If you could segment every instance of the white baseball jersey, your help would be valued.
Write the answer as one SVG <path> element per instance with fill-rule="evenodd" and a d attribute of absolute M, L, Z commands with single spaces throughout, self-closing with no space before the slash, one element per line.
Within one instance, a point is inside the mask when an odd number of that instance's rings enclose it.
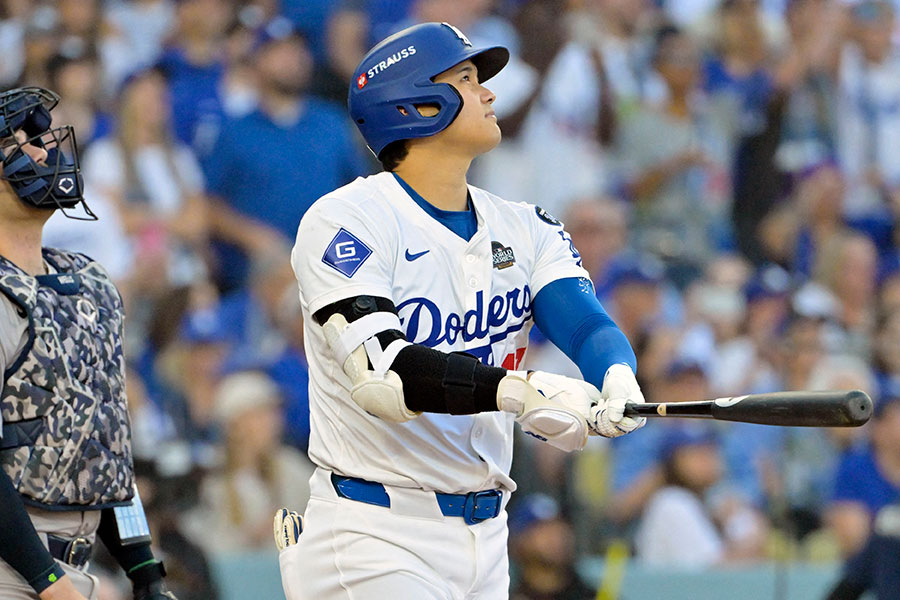
<path fill-rule="evenodd" d="M 514 370 L 524 357 L 532 321 L 532 299 L 545 285 L 561 278 L 588 277 L 568 235 L 557 221 L 533 205 L 508 202 L 470 185 L 469 190 L 477 218 L 477 233 L 467 242 L 427 213 L 407 194 L 390 172 L 359 179 L 317 200 L 302 219 L 292 254 L 292 265 L 299 283 L 305 330 L 305 348 L 310 370 L 310 458 L 318 465 L 341 474 L 397 486 L 456 493 L 495 488 L 516 489 L 509 475 L 512 457 L 514 416 L 503 411 L 468 415 L 423 414 L 405 424 L 388 423 L 363 411 L 350 399 L 350 383 L 325 340 L 322 329 L 311 317 L 316 311 L 339 300 L 364 295 L 388 298 L 396 305 L 407 340 L 445 352 L 467 351 L 486 364 Z"/>

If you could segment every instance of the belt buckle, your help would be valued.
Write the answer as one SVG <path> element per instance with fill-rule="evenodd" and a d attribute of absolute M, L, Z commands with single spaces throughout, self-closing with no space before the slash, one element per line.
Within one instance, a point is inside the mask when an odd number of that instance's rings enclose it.
<path fill-rule="evenodd" d="M 66 553 L 65 562 L 73 566 L 79 567 L 86 563 L 84 552 L 90 552 L 91 545 L 87 538 L 80 536 L 73 539 L 69 542 L 69 546 Z"/>
<path fill-rule="evenodd" d="M 503 493 L 498 490 L 494 489 L 467 493 L 464 507 L 463 516 L 465 523 L 469 525 L 473 525 L 489 519 L 494 518 L 499 515 L 501 503 L 499 500 Z M 479 516 L 475 515 L 479 499 L 486 499 L 488 498 L 495 499 L 493 514 L 486 516 Z"/>

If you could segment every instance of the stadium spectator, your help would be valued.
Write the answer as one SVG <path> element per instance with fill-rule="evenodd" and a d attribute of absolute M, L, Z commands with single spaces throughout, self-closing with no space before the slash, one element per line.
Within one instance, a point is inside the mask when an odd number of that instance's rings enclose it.
<path fill-rule="evenodd" d="M 814 167 L 804 174 L 795 189 L 792 210 L 796 210 L 796 243 L 791 260 L 792 273 L 805 280 L 812 277 L 824 268 L 823 262 L 830 258 L 828 247 L 839 244 L 850 232 L 843 219 L 843 202 L 845 187 L 841 172 L 837 166 L 832 163 L 826 163 Z"/>
<path fill-rule="evenodd" d="M 834 126 L 836 121 L 837 83 L 835 76 L 843 33 L 843 12 L 838 3 L 831 0 L 795 0 L 787 4 L 785 16 L 789 39 L 780 56 L 779 75 L 786 89 L 783 108 L 781 113 L 779 138 L 775 158 L 780 171 L 794 175 L 835 158 L 837 153 Z"/>
<path fill-rule="evenodd" d="M 703 426 L 674 426 L 669 429 L 659 447 L 663 485 L 648 501 L 635 537 L 638 558 L 647 564 L 699 568 L 707 567 L 725 562 L 754 560 L 761 558 L 766 529 L 764 523 L 756 513 L 742 506 L 716 507 L 706 500 L 706 494 L 723 476 L 724 468 L 716 437 L 709 429 Z M 714 516 L 717 510 L 721 513 L 719 523 Z"/>
<path fill-rule="evenodd" d="M 123 86 L 115 134 L 94 143 L 85 154 L 84 165 L 85 177 L 91 181 L 91 190 L 116 209 L 129 236 L 136 263 L 133 279 L 145 293 L 153 295 L 168 282 L 174 285 L 186 284 L 205 276 L 208 222 L 203 177 L 198 161 L 190 149 L 173 138 L 171 127 L 171 113 L 166 82 L 159 71 L 151 69 L 134 75 Z"/>
<path fill-rule="evenodd" d="M 575 568 L 575 536 L 571 524 L 560 511 L 558 504 L 548 496 L 540 494 L 532 494 L 521 499 L 511 510 L 509 518 L 510 540 L 510 557 L 517 567 L 518 579 L 510 594 L 511 600 L 590 600 L 597 594 L 581 580 Z"/>
<path fill-rule="evenodd" d="M 525 7 L 518 22 L 523 63 L 513 60 L 511 66 L 519 87 L 507 85 L 501 77 L 496 87 L 498 119 L 507 141 L 478 163 L 478 183 L 504 196 L 538 204 L 553 214 L 563 214 L 569 202 L 578 197 L 602 195 L 611 188 L 609 147 L 614 139 L 615 106 L 610 83 L 595 36 L 589 36 L 576 26 L 585 17 L 570 6 L 566 20 L 552 15 L 548 23 L 545 13 L 565 10 L 562 4 L 550 1 Z"/>
<path fill-rule="evenodd" d="M 179 141 L 187 145 L 195 145 L 198 125 L 202 122 L 210 120 L 221 121 L 223 114 L 222 94 L 226 69 L 226 58 L 224 41 L 226 30 L 232 19 L 232 9 L 230 4 L 216 0 L 183 0 L 177 3 L 175 35 L 156 65 L 165 76 L 169 84 L 173 132 Z"/>
<path fill-rule="evenodd" d="M 0 83 L 6 88 L 12 87 L 19 79 L 25 66 L 25 41 L 26 25 L 31 7 L 25 2 L 1 2 L 0 7 L 0 51 L 5 58 L 0 64 Z"/>
<path fill-rule="evenodd" d="M 836 324 L 840 327 L 841 339 L 839 343 L 844 353 L 853 354 L 868 359 L 871 355 L 872 335 L 874 331 L 877 301 L 876 290 L 877 266 L 877 256 L 875 246 L 869 238 L 860 234 L 851 234 L 828 248 L 831 255 L 822 256 L 823 261 L 817 278 L 832 292 L 838 304 Z"/>
<path fill-rule="evenodd" d="M 636 436 L 634 440 L 617 440 L 613 444 L 612 494 L 607 508 L 610 518 L 616 523 L 627 524 L 641 514 L 649 500 L 664 483 L 662 464 L 662 443 L 670 429 L 676 426 L 672 421 L 664 420 L 648 423 L 640 437 Z M 702 366 L 691 360 L 673 359 L 666 367 L 660 377 L 649 382 L 650 386 L 644 386 L 648 402 L 660 401 L 673 402 L 689 401 L 707 397 L 708 383 Z"/>
<path fill-rule="evenodd" d="M 603 296 L 599 284 L 604 278 L 610 262 L 615 256 L 626 249 L 628 233 L 627 226 L 627 207 L 616 199 L 608 197 L 591 197 L 573 201 L 562 216 L 568 232 L 581 257 L 583 266 L 591 275 L 598 290 L 598 296 Z"/>
<path fill-rule="evenodd" d="M 56 112 L 63 115 L 67 122 L 72 122 L 79 132 L 78 143 L 80 151 L 85 151 L 92 142 L 110 134 L 114 126 L 112 115 L 101 109 L 97 91 L 101 83 L 99 66 L 96 55 L 90 50 L 86 49 L 80 52 L 71 54 L 59 54 L 50 59 L 47 66 L 51 86 L 62 98 Z"/>
<path fill-rule="evenodd" d="M 182 318 L 178 339 L 160 352 L 155 362 L 153 374 L 159 386 L 160 403 L 173 420 L 178 437 L 189 445 L 191 461 L 200 466 L 207 467 L 215 463 L 216 449 L 221 440 L 221 432 L 215 417 L 215 395 L 225 362 L 231 350 L 227 337 L 211 303 L 205 307 L 194 307 Z"/>
<path fill-rule="evenodd" d="M 838 118 L 836 126 L 838 156 L 848 181 L 848 192 L 845 210 L 850 214 L 883 212 L 886 198 L 900 185 L 900 153 L 896 142 L 900 139 L 900 113 L 896 105 L 896 98 L 900 91 L 900 80 L 896 75 L 900 66 L 900 54 L 892 39 L 896 26 L 895 9 L 889 1 L 865 0 L 854 5 L 852 11 L 850 44 L 846 44 L 841 60 L 838 99 Z"/>
<path fill-rule="evenodd" d="M 217 199 L 211 216 L 214 232 L 227 246 L 220 249 L 219 283 L 226 289 L 234 289 L 247 281 L 247 255 L 262 252 L 278 252 L 295 237 L 297 225 L 308 207 L 320 196 L 363 173 L 365 168 L 344 114 L 335 106 L 306 94 L 312 63 L 305 42 L 295 31 L 267 31 L 266 35 L 281 34 L 277 37 L 265 37 L 256 52 L 254 60 L 259 83 L 259 109 L 245 116 L 227 119 L 220 136 L 204 163 L 210 191 Z"/>
<path fill-rule="evenodd" d="M 782 248 L 776 251 L 778 237 L 769 230 L 774 224 L 785 225 L 788 213 L 779 209 L 781 199 L 790 189 L 790 174 L 799 175 L 835 158 L 822 149 L 833 148 L 834 131 L 833 112 L 835 83 L 833 73 L 838 48 L 842 40 L 842 7 L 830 0 L 800 0 L 789 4 L 788 11 L 790 37 L 771 69 L 772 88 L 764 108 L 738 130 L 741 136 L 737 143 L 732 176 L 734 192 L 732 218 L 739 249 L 756 265 L 770 260 L 786 266 L 788 253 Z"/>
<path fill-rule="evenodd" d="M 272 531 L 272 513 L 285 504 L 295 505 L 303 512 L 309 496 L 309 481 L 314 466 L 295 450 L 281 444 L 283 429 L 280 392 L 274 382 L 260 371 L 245 371 L 231 374 L 223 378 L 216 389 L 213 412 L 223 431 L 224 439 L 224 455 L 221 469 L 208 476 L 201 486 L 201 501 L 194 516 L 189 518 L 196 542 L 212 554 L 230 551 L 235 548 L 247 550 L 270 546 Z"/>
<path fill-rule="evenodd" d="M 157 61 L 166 40 L 173 32 L 175 21 L 175 4 L 169 0 L 135 0 L 127 2 L 108 2 L 105 7 L 105 38 L 100 42 L 99 50 L 103 67 L 104 95 L 115 96 L 123 80 L 134 72 L 151 67 Z"/>
<path fill-rule="evenodd" d="M 32 86 L 44 86 L 49 85 L 49 77 L 47 71 L 47 66 L 51 57 L 58 53 L 59 47 L 59 35 L 58 15 L 54 6 L 47 4 L 38 4 L 28 16 L 25 29 L 24 44 L 24 62 L 21 79 Z"/>
<path fill-rule="evenodd" d="M 854 446 L 865 443 L 868 434 L 867 427 L 859 428 L 792 428 L 786 431 L 786 440 L 778 460 L 776 476 L 781 480 L 775 484 L 780 488 L 776 493 L 783 494 L 784 503 L 790 507 L 791 513 L 786 525 L 798 539 L 823 525 L 822 518 L 826 503 L 833 487 L 832 480 L 841 454 Z M 831 391 L 860 389 L 877 398 L 874 376 L 867 363 L 859 357 L 850 355 L 826 355 L 817 362 L 805 387 L 810 390 Z M 775 498 L 776 503 L 783 498 Z"/>
<path fill-rule="evenodd" d="M 287 442 L 305 451 L 309 436 L 308 368 L 303 349 L 302 320 L 294 275 L 289 262 L 277 254 L 258 257 L 251 265 L 248 286 L 223 297 L 217 310 L 219 319 L 234 350 L 226 366 L 230 368 L 253 365 L 262 370 L 278 384 L 284 399 L 285 437 Z"/>
<path fill-rule="evenodd" d="M 848 557 L 861 549 L 871 530 L 872 521 L 879 510 L 900 500 L 900 399 L 888 397 L 876 403 L 876 409 L 871 428 L 871 440 L 868 444 L 848 448 L 842 455 L 834 475 L 832 498 L 826 512 L 827 521 L 836 538 L 843 556 Z"/>
<path fill-rule="evenodd" d="M 55 213 L 48 221 L 44 230 L 44 242 L 57 247 L 85 253 L 103 264 L 125 298 L 129 298 L 134 265 L 133 255 L 117 204 L 105 194 L 91 175 L 85 183 L 85 195 L 87 204 L 98 218 L 97 221 L 77 221 Z M 100 86 L 100 74 L 96 58 L 90 51 L 70 57 L 58 54 L 48 62 L 48 71 L 53 88 L 65 96 L 56 110 L 68 122 L 74 123 L 77 129 L 79 150 L 85 158 L 89 155 L 89 148 L 97 139 L 106 138 L 114 134 L 114 117 L 99 108 L 98 90 Z"/>
<path fill-rule="evenodd" d="M 867 591 L 873 591 L 875 600 L 889 600 L 895 596 L 900 582 L 900 504 L 894 503 L 881 509 L 875 517 L 873 531 L 863 548 L 846 562 L 842 578 L 830 592 L 826 600 L 856 600 Z"/>
<path fill-rule="evenodd" d="M 718 344 L 710 366 L 712 393 L 716 396 L 732 396 L 744 393 L 761 393 L 776 391 L 778 383 L 774 365 L 779 364 L 776 354 L 777 341 L 787 320 L 789 308 L 790 277 L 783 269 L 773 264 L 759 270 L 747 281 L 742 290 L 746 308 L 739 335 Z"/>
<path fill-rule="evenodd" d="M 653 257 L 627 253 L 619 256 L 608 266 L 606 284 L 601 288 L 609 293 L 606 308 L 619 326 L 631 339 L 635 339 L 643 332 L 663 323 L 663 289 L 666 283 L 664 269 L 661 263 Z"/>
<path fill-rule="evenodd" d="M 746 262 L 738 256 L 721 255 L 709 263 L 703 278 L 691 284 L 685 292 L 685 322 L 683 329 L 681 346 L 683 355 L 691 356 L 703 364 L 708 364 L 717 358 L 718 348 L 736 339 L 740 332 L 746 313 L 746 301 L 741 289 L 749 273 Z"/>
<path fill-rule="evenodd" d="M 218 589 L 219 583 L 206 552 L 188 537 L 185 526 L 181 523 L 182 517 L 197 501 L 197 487 L 202 475 L 181 452 L 168 453 L 160 452 L 151 460 L 136 460 L 137 483 L 153 538 L 158 552 L 171 566 L 168 570 L 167 581 L 180 600 L 217 600 L 221 597 Z"/>
<path fill-rule="evenodd" d="M 101 0 L 57 0 L 56 7 L 59 20 L 60 34 L 59 49 L 65 54 L 75 54 L 95 51 L 96 42 L 101 39 L 100 32 L 102 21 Z"/>
<path fill-rule="evenodd" d="M 895 309 L 884 312 L 879 325 L 876 329 L 874 361 L 876 372 L 877 382 L 876 397 L 900 397 L 900 310 Z"/>
<path fill-rule="evenodd" d="M 680 288 L 698 276 L 715 251 L 731 244 L 726 219 L 730 194 L 727 141 L 721 129 L 697 97 L 699 90 L 699 54 L 695 42 L 683 32 L 669 26 L 657 34 L 653 65 L 666 84 L 667 96 L 659 105 L 644 105 L 622 121 L 619 149 L 629 196 L 634 204 L 634 239 L 637 247 L 665 261 L 671 278 Z M 659 131 L 667 131 L 664 137 L 659 137 Z"/>
<path fill-rule="evenodd" d="M 352 79 L 356 67 L 369 48 L 395 31 L 398 23 L 409 17 L 411 6 L 414 0 L 341 0 L 328 21 L 327 38 L 327 51 L 329 65 L 331 69 L 341 81 L 348 82 Z M 293 5 L 298 0 L 289 0 Z"/>
<path fill-rule="evenodd" d="M 723 131 L 731 144 L 741 128 L 755 128 L 763 117 L 761 113 L 765 110 L 773 87 L 771 69 L 771 40 L 767 39 L 762 11 L 758 3 L 741 0 L 726 0 L 720 4 L 714 20 L 715 26 L 712 43 L 712 54 L 703 64 L 703 85 L 722 123 Z"/>
<path fill-rule="evenodd" d="M 659 24 L 660 17 L 653 3 L 646 0 L 593 0 L 584 3 L 585 9 L 583 13 L 574 15 L 576 22 L 572 26 L 578 29 L 577 35 L 592 39 L 598 46 L 599 54 L 614 95 L 617 111 L 628 112 L 642 102 L 657 102 L 665 95 L 664 86 L 652 69 L 653 42 L 650 29 Z"/>

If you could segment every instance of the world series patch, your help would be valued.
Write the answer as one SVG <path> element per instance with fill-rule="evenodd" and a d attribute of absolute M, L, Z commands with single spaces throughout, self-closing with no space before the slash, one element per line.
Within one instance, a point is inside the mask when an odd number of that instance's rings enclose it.
<path fill-rule="evenodd" d="M 492 241 L 492 257 L 493 267 L 501 270 L 510 267 L 515 263 L 515 259 L 513 251 L 511 247 L 504 247 L 503 244 L 497 241 Z"/>

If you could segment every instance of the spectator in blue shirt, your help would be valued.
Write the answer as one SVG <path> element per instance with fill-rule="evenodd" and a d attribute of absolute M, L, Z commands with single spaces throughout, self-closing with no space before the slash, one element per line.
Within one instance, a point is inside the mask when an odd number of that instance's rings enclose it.
<path fill-rule="evenodd" d="M 283 402 L 285 441 L 305 451 L 309 437 L 308 368 L 303 349 L 302 320 L 294 275 L 289 262 L 281 255 L 271 255 L 254 261 L 250 269 L 247 286 L 222 298 L 217 310 L 219 318 L 232 349 L 228 367 L 262 370 L 279 386 Z"/>
<path fill-rule="evenodd" d="M 224 37 L 232 15 L 227 3 L 223 3 L 216 0 L 185 0 L 178 3 L 176 30 L 173 42 L 164 52 L 157 65 L 165 75 L 170 86 L 174 130 L 178 139 L 189 146 L 194 144 L 197 125 L 203 119 L 208 119 L 210 115 L 220 118 L 223 112 L 220 90 L 226 70 L 224 46 Z"/>
<path fill-rule="evenodd" d="M 846 562 L 842 579 L 831 591 L 826 600 L 856 600 L 868 590 L 873 591 L 875 600 L 889 600 L 896 597 L 900 584 L 900 503 L 887 506 L 880 510 L 875 520 L 873 533 L 862 550 Z"/>
<path fill-rule="evenodd" d="M 862 447 L 848 449 L 841 458 L 835 475 L 832 502 L 828 512 L 828 520 L 844 555 L 849 556 L 861 549 L 871 530 L 872 520 L 881 509 L 890 504 L 900 502 L 900 398 L 888 398 L 877 403 L 871 430 L 871 443 Z"/>
<path fill-rule="evenodd" d="M 347 80 L 353 77 L 356 66 L 369 48 L 379 41 L 398 30 L 397 25 L 409 17 L 414 0 L 340 0 L 329 18 L 327 48 L 329 66 L 332 71 Z M 290 6 L 299 0 L 286 0 L 286 14 L 296 14 Z"/>
<path fill-rule="evenodd" d="M 246 277 L 246 253 L 279 251 L 294 239 L 299 221 L 311 204 L 321 196 L 364 173 L 365 165 L 341 108 L 308 95 L 306 91 L 312 66 L 312 60 L 303 37 L 290 30 L 285 36 L 263 38 L 254 58 L 259 85 L 259 108 L 243 117 L 226 120 L 222 132 L 205 164 L 210 193 L 220 200 L 213 212 L 213 227 L 220 240 L 230 245 L 220 249 L 221 284 L 227 289 L 240 286 Z"/>

